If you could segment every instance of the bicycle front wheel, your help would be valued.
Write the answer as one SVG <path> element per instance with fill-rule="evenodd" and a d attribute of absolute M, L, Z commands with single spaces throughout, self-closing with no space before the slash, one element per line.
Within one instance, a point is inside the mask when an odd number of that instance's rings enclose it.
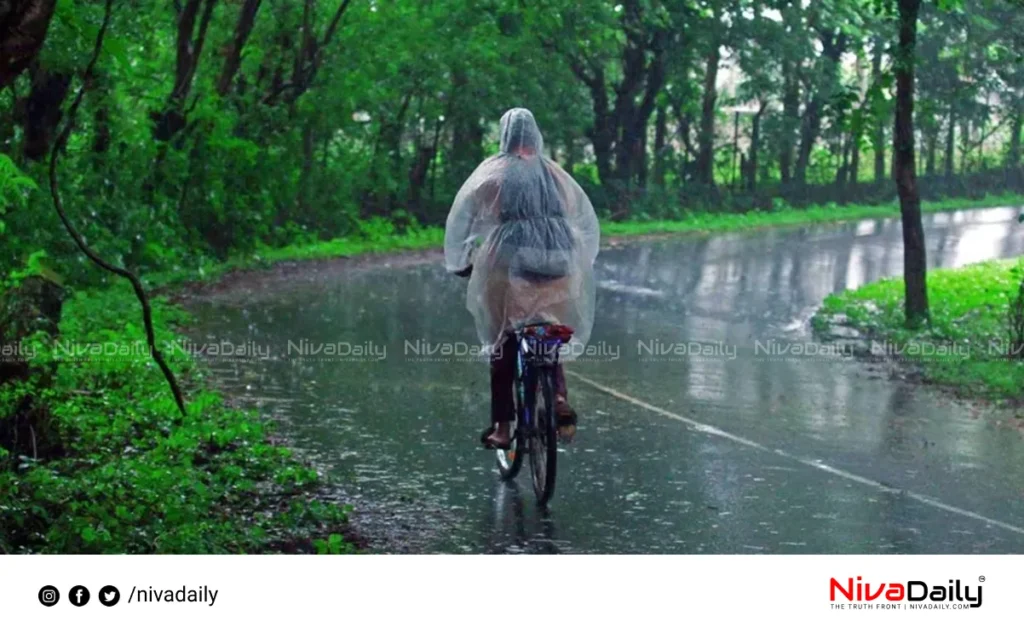
<path fill-rule="evenodd" d="M 519 422 L 512 431 L 513 433 L 511 447 L 507 450 L 495 449 L 497 465 L 500 475 L 503 480 L 511 480 L 515 478 L 519 472 L 521 468 L 528 441 L 526 437 L 525 427 Z"/>
<path fill-rule="evenodd" d="M 549 502 L 554 492 L 557 468 L 557 430 L 555 414 L 555 371 L 553 367 L 542 367 L 539 372 L 540 389 L 543 400 L 543 409 L 538 410 L 530 439 L 530 455 L 533 484 L 538 503 L 543 506 Z"/>

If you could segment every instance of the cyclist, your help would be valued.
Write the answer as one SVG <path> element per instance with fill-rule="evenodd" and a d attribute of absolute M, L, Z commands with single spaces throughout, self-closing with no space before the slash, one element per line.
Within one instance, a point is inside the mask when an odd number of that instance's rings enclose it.
<path fill-rule="evenodd" d="M 500 152 L 481 163 L 459 190 L 446 221 L 445 262 L 447 271 L 469 279 L 466 307 L 474 317 L 480 342 L 491 347 L 491 424 L 480 437 L 486 447 L 507 449 L 510 445 L 510 424 L 516 416 L 513 394 L 516 355 L 514 330 L 520 326 L 542 322 L 562 323 L 574 329 L 573 340 L 560 351 L 562 359 L 573 359 L 588 341 L 593 320 L 595 300 L 593 266 L 599 247 L 599 223 L 590 201 L 576 181 L 557 164 L 543 155 L 543 139 L 531 111 L 514 107 L 500 118 Z M 556 418 L 564 437 L 573 435 L 577 415 L 568 402 L 564 373 L 559 365 L 556 381 Z"/>

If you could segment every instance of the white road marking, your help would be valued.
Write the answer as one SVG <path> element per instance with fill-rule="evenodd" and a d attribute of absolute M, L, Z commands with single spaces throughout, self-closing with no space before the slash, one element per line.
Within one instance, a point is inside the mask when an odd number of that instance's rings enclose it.
<path fill-rule="evenodd" d="M 984 516 L 974 512 L 953 506 L 928 496 L 891 486 L 826 464 L 821 461 L 800 457 L 779 449 L 770 448 L 757 442 L 661 408 L 604 385 L 570 370 L 564 372 L 608 395 L 671 419 L 684 423 L 696 431 L 720 437 L 763 452 L 768 452 L 844 479 L 864 485 L 886 493 L 901 494 L 921 503 L 950 513 L 980 521 L 1024 536 L 1024 528 Z"/>

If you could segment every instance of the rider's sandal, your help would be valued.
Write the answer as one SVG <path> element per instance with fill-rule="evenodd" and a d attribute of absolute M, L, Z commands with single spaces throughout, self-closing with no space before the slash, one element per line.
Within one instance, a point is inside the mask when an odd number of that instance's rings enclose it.
<path fill-rule="evenodd" d="M 505 444 L 498 444 L 490 440 L 490 436 L 494 432 L 496 425 L 486 428 L 481 435 L 481 443 L 485 449 L 494 450 L 496 449 L 501 450 L 509 450 L 511 447 L 511 439 Z"/>
<path fill-rule="evenodd" d="M 576 411 L 568 404 L 567 400 L 560 397 L 556 400 L 555 411 L 556 425 L 560 427 L 567 426 L 576 426 L 578 418 Z"/>
<path fill-rule="evenodd" d="M 556 400 L 555 413 L 556 423 L 559 439 L 563 442 L 571 442 L 575 436 L 578 417 L 574 409 L 569 405 L 565 399 L 560 398 Z"/>

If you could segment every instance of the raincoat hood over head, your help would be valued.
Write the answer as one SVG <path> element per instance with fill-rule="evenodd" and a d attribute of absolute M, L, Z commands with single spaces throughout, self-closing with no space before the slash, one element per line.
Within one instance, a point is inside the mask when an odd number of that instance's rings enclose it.
<path fill-rule="evenodd" d="M 505 154 L 527 153 L 541 156 L 543 149 L 543 139 L 534 117 L 530 111 L 524 108 L 513 108 L 503 115 L 500 122 L 500 153 Z"/>

